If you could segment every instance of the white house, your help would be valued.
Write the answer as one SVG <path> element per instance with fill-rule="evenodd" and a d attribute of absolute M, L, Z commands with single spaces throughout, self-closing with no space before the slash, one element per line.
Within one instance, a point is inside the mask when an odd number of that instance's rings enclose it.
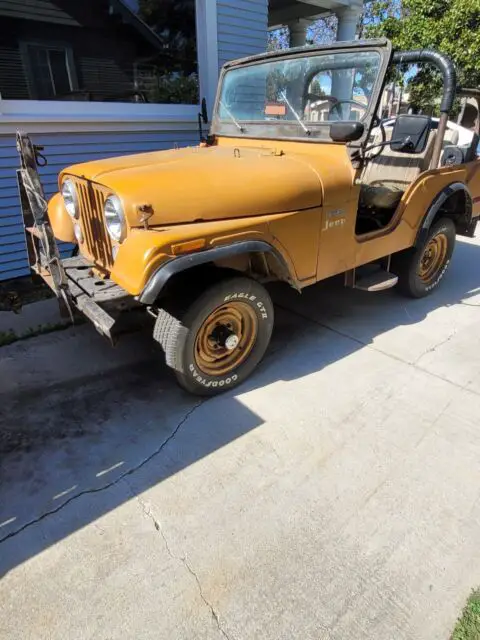
<path fill-rule="evenodd" d="M 18 167 L 14 133 L 20 129 L 32 134 L 34 142 L 45 147 L 48 165 L 40 170 L 48 196 L 57 190 L 57 174 L 62 167 L 91 159 L 198 143 L 197 116 L 200 99 L 204 96 L 210 109 L 213 103 L 219 68 L 228 60 L 265 51 L 269 27 L 289 26 L 291 47 L 305 44 L 307 26 L 316 18 L 333 13 L 338 15 L 338 40 L 353 40 L 362 4 L 361 0 L 269 0 L 224 0 L 27 0 L 0 0 L 0 281 L 29 273 L 14 170 Z"/>

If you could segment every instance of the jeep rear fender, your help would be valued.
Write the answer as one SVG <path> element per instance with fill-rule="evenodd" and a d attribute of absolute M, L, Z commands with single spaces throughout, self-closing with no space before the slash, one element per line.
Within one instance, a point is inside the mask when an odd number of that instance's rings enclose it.
<path fill-rule="evenodd" d="M 169 280 L 174 276 L 189 269 L 200 266 L 221 261 L 241 255 L 252 254 L 270 254 L 277 260 L 285 279 L 295 286 L 297 286 L 293 270 L 282 253 L 269 242 L 258 240 L 246 240 L 227 245 L 215 247 L 201 251 L 180 256 L 166 261 L 152 274 L 138 299 L 143 304 L 153 304 L 160 294 Z"/>
<path fill-rule="evenodd" d="M 455 182 L 444 187 L 437 195 L 428 209 L 419 228 L 415 241 L 415 246 L 420 246 L 427 238 L 430 227 L 443 209 L 445 209 L 448 200 L 452 198 L 461 198 L 462 202 L 462 210 L 455 209 L 450 215 L 455 223 L 457 231 L 461 232 L 462 228 L 470 225 L 472 219 L 473 203 L 472 197 L 467 186 L 461 182 Z"/>

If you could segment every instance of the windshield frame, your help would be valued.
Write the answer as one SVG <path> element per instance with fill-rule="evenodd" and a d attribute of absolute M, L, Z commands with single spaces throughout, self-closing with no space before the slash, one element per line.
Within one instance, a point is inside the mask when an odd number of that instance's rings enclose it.
<path fill-rule="evenodd" d="M 212 119 L 211 134 L 223 137 L 247 138 L 273 140 L 297 141 L 313 143 L 324 143 L 339 144 L 332 141 L 329 134 L 330 128 L 333 121 L 323 121 L 315 122 L 315 135 L 306 135 L 296 120 L 275 121 L 241 120 L 242 132 L 233 123 L 219 118 L 219 108 L 225 75 L 231 70 L 236 68 L 257 65 L 284 59 L 295 59 L 316 56 L 331 53 L 351 53 L 356 50 L 364 52 L 375 52 L 379 54 L 380 60 L 377 76 L 374 84 L 366 113 L 361 121 L 364 126 L 364 133 L 359 140 L 349 144 L 354 147 L 360 147 L 367 139 L 382 91 L 386 72 L 391 59 L 392 47 L 389 40 L 383 39 L 334 43 L 323 46 L 301 47 L 266 53 L 230 62 L 224 65 L 220 75 Z M 312 124 L 306 121 L 307 126 Z"/>

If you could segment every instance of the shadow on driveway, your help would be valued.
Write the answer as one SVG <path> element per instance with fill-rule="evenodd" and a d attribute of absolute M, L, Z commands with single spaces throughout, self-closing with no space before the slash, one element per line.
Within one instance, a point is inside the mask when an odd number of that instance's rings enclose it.
<path fill-rule="evenodd" d="M 262 425 L 264 419 L 249 409 L 241 399 L 261 392 L 268 386 L 298 380 L 348 356 L 383 333 L 403 324 L 417 324 L 438 307 L 466 302 L 480 287 L 480 247 L 472 243 L 459 241 L 448 276 L 436 292 L 423 300 L 406 300 L 393 291 L 372 294 L 344 289 L 337 279 L 311 287 L 300 296 L 282 285 L 271 288 L 277 305 L 276 326 L 269 353 L 257 372 L 239 389 L 208 400 L 199 400 L 179 390 L 148 335 L 130 336 L 120 348 L 113 350 L 88 326 L 12 345 L 0 350 L 0 372 L 8 371 L 9 361 L 26 365 L 17 369 L 16 391 L 0 394 L 0 443 L 3 447 L 0 472 L 0 574 L 5 573 L 137 495 Z M 46 387 L 31 385 L 36 373 L 32 355 L 38 351 L 51 359 L 48 365 L 52 375 Z M 149 473 L 136 478 L 134 490 L 125 478 L 149 462 Z M 102 359 L 110 363 L 106 371 L 98 367 L 89 375 L 87 363 Z M 65 363 L 74 368 L 78 362 L 79 377 L 69 370 L 68 382 L 64 378 Z M 312 398 L 312 403 L 321 403 L 321 398 Z"/>

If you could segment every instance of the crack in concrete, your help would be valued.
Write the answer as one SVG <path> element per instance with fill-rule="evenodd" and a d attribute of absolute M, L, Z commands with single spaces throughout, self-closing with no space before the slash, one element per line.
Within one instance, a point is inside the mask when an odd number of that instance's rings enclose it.
<path fill-rule="evenodd" d="M 179 556 L 173 552 L 161 525 L 152 512 L 139 496 L 135 495 L 127 480 L 126 481 L 132 494 L 137 500 L 141 507 L 143 512 L 153 523 L 156 530 L 160 533 L 166 548 L 167 552 L 171 558 L 177 561 L 180 561 L 194 579 L 196 583 L 200 597 L 205 605 L 209 610 L 212 617 L 220 633 L 228 640 L 232 640 L 231 636 L 226 632 L 221 623 L 219 615 L 210 601 L 206 598 L 200 581 L 197 574 L 193 569 L 186 556 L 186 555 Z"/>
<path fill-rule="evenodd" d="M 224 629 L 220 621 L 220 619 L 212 604 L 208 601 L 203 592 L 201 584 L 197 575 L 189 563 L 186 556 L 179 558 L 192 576 L 193 576 L 197 584 L 199 594 L 201 598 L 205 604 L 209 609 L 214 620 L 219 630 L 223 636 L 226 640 L 231 640 L 231 638 Z M 166 545 L 168 545 L 163 532 L 161 530 L 161 534 L 165 541 Z"/>
<path fill-rule="evenodd" d="M 457 331 L 455 329 L 448 337 L 428 349 L 417 358 L 413 364 L 414 365 L 416 366 L 427 354 L 434 352 L 441 347 L 447 343 L 453 338 L 457 335 Z"/>
<path fill-rule="evenodd" d="M 17 535 L 34 525 L 39 523 L 49 516 L 57 513 L 72 502 L 87 494 L 91 494 L 98 493 L 118 484 L 119 482 L 137 471 L 162 452 L 169 442 L 174 439 L 178 432 L 185 423 L 200 406 L 209 399 L 203 398 L 187 411 L 183 417 L 178 423 L 168 437 L 150 454 L 134 467 L 126 471 L 115 479 L 108 483 L 99 487 L 94 487 L 80 491 L 79 493 L 72 496 L 64 502 L 29 521 L 17 529 L 10 532 L 2 538 L 0 538 L 0 544 Z"/>

